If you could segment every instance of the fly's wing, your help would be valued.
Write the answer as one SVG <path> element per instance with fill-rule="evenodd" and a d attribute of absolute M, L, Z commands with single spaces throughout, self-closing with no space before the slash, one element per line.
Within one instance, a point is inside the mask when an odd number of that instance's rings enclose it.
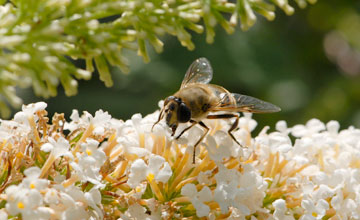
<path fill-rule="evenodd" d="M 275 105 L 250 96 L 243 95 L 234 93 L 223 93 L 219 95 L 220 100 L 219 104 L 211 111 L 226 111 L 241 112 L 262 113 L 268 113 L 277 112 L 281 110 L 278 106 Z"/>
<path fill-rule="evenodd" d="M 194 83 L 207 84 L 211 81 L 213 75 L 213 71 L 209 61 L 205 58 L 200 58 L 196 60 L 190 65 L 190 66 L 187 71 L 182 82 L 181 87 L 182 88 L 186 87 L 186 85 Z"/>

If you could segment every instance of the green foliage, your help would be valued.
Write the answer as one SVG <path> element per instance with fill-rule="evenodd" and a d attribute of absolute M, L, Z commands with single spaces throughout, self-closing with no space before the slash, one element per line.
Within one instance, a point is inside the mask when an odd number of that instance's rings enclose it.
<path fill-rule="evenodd" d="M 148 47 L 149 43 L 159 54 L 163 49 L 163 43 L 158 37 L 168 34 L 176 36 L 182 45 L 192 51 L 195 46 L 191 39 L 191 32 L 201 33 L 205 30 L 207 43 L 213 43 L 215 34 L 215 25 L 220 24 L 229 34 L 234 31 L 234 27 L 239 23 L 242 30 L 248 30 L 256 21 L 256 12 L 269 20 L 274 20 L 276 6 L 282 9 L 287 15 L 291 15 L 294 11 L 287 0 L 239 0 L 234 3 L 222 0 L 174 1 L 152 1 L 86 0 L 14 0 L 0 7 L 0 112 L 3 117 L 8 117 L 10 113 L 8 106 L 19 107 L 23 101 L 15 94 L 15 87 L 33 87 L 35 94 L 46 98 L 57 95 L 57 86 L 61 83 L 65 90 L 66 95 L 70 96 L 77 93 L 77 79 L 89 79 L 94 71 L 94 62 L 101 79 L 109 87 L 113 85 L 109 65 L 119 67 L 124 74 L 129 72 L 128 65 L 129 61 L 123 53 L 124 49 L 136 50 L 145 62 L 149 62 Z M 82 69 L 75 66 L 73 61 L 78 59 L 86 60 L 86 68 Z M 295 0 L 300 7 L 306 7 L 305 0 Z M 316 0 L 306 0 L 315 4 Z"/>

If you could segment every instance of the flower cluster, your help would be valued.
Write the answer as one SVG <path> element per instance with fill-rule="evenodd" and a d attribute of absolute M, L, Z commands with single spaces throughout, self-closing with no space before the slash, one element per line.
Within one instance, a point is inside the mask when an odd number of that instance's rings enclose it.
<path fill-rule="evenodd" d="M 55 114 L 51 121 L 47 118 L 46 103 L 41 102 L 25 106 L 12 120 L 2 120 L 0 127 L 0 219 L 14 218 L 19 219 L 193 219 L 201 218 L 218 219 L 263 219 L 284 220 L 299 219 L 303 220 L 322 219 L 360 219 L 360 130 L 353 127 L 339 131 L 339 122 L 331 121 L 325 124 L 317 119 L 312 119 L 305 124 L 288 127 L 285 121 L 280 121 L 276 124 L 275 131 L 269 133 L 269 127 L 264 127 L 258 135 L 253 137 L 251 133 L 258 123 L 247 114 L 240 118 L 238 129 L 232 133 L 242 146 L 237 145 L 227 134 L 230 124 L 225 120 L 207 120 L 203 121 L 212 129 L 204 140 L 196 149 L 196 162 L 192 160 L 193 146 L 203 133 L 200 127 L 193 127 L 178 140 L 174 140 L 168 127 L 161 122 L 151 131 L 152 126 L 157 119 L 158 111 L 143 118 L 140 114 L 135 114 L 130 120 L 124 121 L 112 118 L 108 113 L 101 110 L 97 111 L 94 116 L 85 111 L 81 116 L 75 109 L 70 117 L 70 122 L 66 121 L 63 114 Z M 184 129 L 186 124 L 178 130 Z"/>

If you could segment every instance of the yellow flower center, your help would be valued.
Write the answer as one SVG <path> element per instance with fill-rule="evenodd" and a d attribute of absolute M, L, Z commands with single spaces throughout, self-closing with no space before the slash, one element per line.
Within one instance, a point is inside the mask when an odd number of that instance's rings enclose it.
<path fill-rule="evenodd" d="M 152 181 L 154 178 L 154 174 L 153 173 L 149 173 L 147 176 L 148 181 L 151 182 L 152 182 Z"/>
<path fill-rule="evenodd" d="M 30 189 L 34 189 L 36 187 L 34 183 L 31 183 L 30 185 Z"/>
<path fill-rule="evenodd" d="M 139 186 L 137 186 L 135 190 L 137 191 L 135 192 L 141 192 L 141 187 Z"/>
<path fill-rule="evenodd" d="M 20 209 L 24 209 L 25 207 L 23 203 L 22 202 L 18 202 L 17 205 L 18 208 Z"/>
<path fill-rule="evenodd" d="M 317 217 L 318 215 L 315 211 L 314 213 L 313 211 L 312 216 Z"/>
<path fill-rule="evenodd" d="M 92 151 L 90 149 L 86 149 L 86 153 L 90 156 L 92 155 Z"/>

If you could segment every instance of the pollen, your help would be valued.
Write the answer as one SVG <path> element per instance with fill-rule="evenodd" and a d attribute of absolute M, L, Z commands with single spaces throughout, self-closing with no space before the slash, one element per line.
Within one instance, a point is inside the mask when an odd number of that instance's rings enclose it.
<path fill-rule="evenodd" d="M 20 209 L 24 209 L 25 207 L 25 206 L 22 202 L 18 202 L 17 205 L 18 208 Z"/>

